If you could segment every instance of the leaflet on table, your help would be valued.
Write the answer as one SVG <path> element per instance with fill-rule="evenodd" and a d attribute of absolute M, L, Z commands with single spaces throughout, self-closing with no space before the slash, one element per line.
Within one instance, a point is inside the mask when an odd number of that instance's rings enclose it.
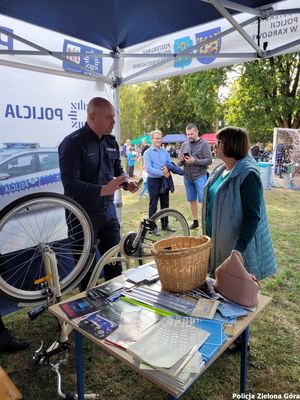
<path fill-rule="evenodd" d="M 105 310 L 102 312 L 107 312 L 116 301 L 112 302 L 112 300 L 117 300 L 119 297 L 118 295 L 117 298 L 113 299 L 111 297 L 105 298 L 99 298 L 83 297 L 75 300 L 60 304 L 59 305 L 69 319 L 75 320 L 82 316 L 87 315 L 98 310 Z"/>
<path fill-rule="evenodd" d="M 109 304 L 105 303 L 100 307 L 92 309 L 92 312 L 86 313 L 88 314 L 79 315 L 79 317 L 73 319 L 73 323 L 74 321 L 77 325 L 78 324 L 85 318 L 95 312 L 98 312 L 102 316 L 118 324 L 119 324 L 122 312 L 125 312 L 134 311 L 140 308 L 137 306 L 121 300 L 122 299 L 118 299 L 118 300 L 114 302 Z M 91 300 L 87 298 L 86 298 L 82 298 L 88 302 Z"/>
<path fill-rule="evenodd" d="M 156 382 L 160 382 L 164 385 L 168 384 L 175 389 L 178 388 L 181 392 L 184 388 L 189 386 L 192 380 L 195 375 L 195 373 L 188 372 L 184 372 L 184 369 L 177 374 L 179 375 L 173 376 L 168 375 L 148 365 L 143 363 L 135 358 L 133 358 L 133 363 L 135 367 L 140 369 L 147 370 L 148 375 L 152 376 Z M 200 370 L 205 366 L 204 362 L 202 360 L 202 366 Z"/>
<path fill-rule="evenodd" d="M 155 306 L 159 305 L 159 307 L 165 309 L 170 310 L 174 310 L 181 313 L 186 315 L 190 315 L 194 308 L 196 303 L 194 299 L 188 299 L 177 295 L 177 294 L 155 290 L 151 287 L 143 286 L 133 288 L 129 291 L 122 294 L 125 296 L 137 300 L 150 305 Z"/>
<path fill-rule="evenodd" d="M 104 284 L 97 287 L 97 288 L 103 295 L 108 296 L 109 296 L 117 291 L 118 291 L 124 288 L 123 284 L 116 282 L 112 280 Z"/>
<path fill-rule="evenodd" d="M 59 305 L 68 318 L 72 319 L 77 318 L 81 316 L 86 315 L 93 312 L 97 310 L 97 308 L 93 302 L 89 299 L 85 297 L 79 299 L 60 304 Z"/>
<path fill-rule="evenodd" d="M 191 375 L 196 373 L 200 373 L 200 372 L 204 365 L 202 358 L 200 353 L 198 353 L 196 346 L 190 354 L 190 357 L 185 356 L 177 363 L 169 369 L 165 368 L 159 368 L 161 367 L 156 368 L 148 364 L 139 361 L 139 368 L 145 370 L 155 370 L 175 379 L 179 382 L 184 383 L 189 379 Z"/>
<path fill-rule="evenodd" d="M 213 319 L 220 302 L 218 300 L 212 299 L 208 299 L 200 298 L 194 308 L 190 316 L 206 318 L 209 319 Z"/>
<path fill-rule="evenodd" d="M 199 350 L 206 364 L 216 353 L 217 353 L 222 346 L 224 344 L 220 345 L 208 344 L 205 343 Z M 224 332 L 222 335 L 223 338 L 222 339 L 224 343 L 227 337 L 227 336 Z"/>
<path fill-rule="evenodd" d="M 127 351 L 135 357 L 142 361 L 155 367 L 170 368 L 185 356 L 189 354 L 195 346 L 199 348 L 205 341 L 209 337 L 209 333 L 197 328 L 191 324 L 184 321 L 178 320 L 171 317 L 166 317 L 153 326 L 151 331 L 142 336 L 140 340 L 128 347 Z"/>
<path fill-rule="evenodd" d="M 203 330 L 210 333 L 210 335 L 205 342 L 199 349 L 200 354 L 201 353 L 204 360 L 206 362 L 223 346 L 224 342 L 227 338 L 227 335 L 223 332 L 224 326 L 222 322 L 194 317 L 180 317 L 172 317 L 178 320 L 186 321 L 186 323 L 190 323 Z"/>
<path fill-rule="evenodd" d="M 140 301 L 130 298 L 126 297 L 122 297 L 122 300 L 127 302 L 149 310 L 154 312 L 159 315 L 164 316 L 175 316 L 177 315 L 175 312 L 166 310 L 161 308 L 152 306 L 148 304 L 146 304 Z"/>
<path fill-rule="evenodd" d="M 227 303 L 220 303 L 218 307 L 218 311 L 225 317 L 231 317 L 229 318 L 244 316 L 248 314 L 248 313 L 242 306 L 235 304 L 225 302 Z"/>
<path fill-rule="evenodd" d="M 153 282 L 159 279 L 158 271 L 154 262 L 152 262 L 144 265 L 138 268 L 132 268 L 127 270 L 123 272 L 123 275 L 129 280 L 135 283 L 149 282 Z"/>
<path fill-rule="evenodd" d="M 135 306 L 136 310 L 128 312 L 123 312 L 120 319 L 119 327 L 106 338 L 106 342 L 126 349 L 129 345 L 134 343 L 140 339 L 145 332 L 156 323 L 161 319 L 161 316 L 151 311 L 136 307 Z"/>
<path fill-rule="evenodd" d="M 237 303 L 234 302 L 230 300 L 224 296 L 219 293 L 217 294 L 219 294 L 219 298 L 224 300 L 225 303 L 229 303 L 243 308 L 244 309 L 248 311 L 253 312 L 255 311 L 257 307 L 256 306 L 250 307 L 242 306 Z"/>
<path fill-rule="evenodd" d="M 223 332 L 223 324 L 217 321 L 201 321 L 196 324 L 197 326 L 211 333 L 211 334 L 205 343 L 199 348 L 199 352 L 201 353 L 204 360 L 205 360 L 206 364 L 214 354 L 222 347 L 224 343 L 228 336 Z"/>
<path fill-rule="evenodd" d="M 232 325 L 236 324 L 237 320 L 237 318 L 235 317 L 233 318 L 229 317 L 225 317 L 220 314 L 219 311 L 217 311 L 214 317 L 214 320 L 225 323 L 225 324 L 229 324 Z"/>
<path fill-rule="evenodd" d="M 79 327 L 88 333 L 100 340 L 106 337 L 107 336 L 114 330 L 118 327 L 118 324 L 114 322 L 102 317 L 99 313 L 100 312 L 96 312 L 91 314 L 79 323 Z"/>

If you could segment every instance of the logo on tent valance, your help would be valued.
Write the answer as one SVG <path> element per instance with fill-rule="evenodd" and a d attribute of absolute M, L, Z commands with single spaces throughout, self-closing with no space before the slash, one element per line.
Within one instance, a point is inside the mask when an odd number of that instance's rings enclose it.
<path fill-rule="evenodd" d="M 72 53 L 68 56 L 66 56 L 66 61 L 63 61 L 63 67 L 65 71 L 76 72 L 81 74 L 88 75 L 88 71 L 84 71 L 79 67 L 84 67 L 89 69 L 93 72 L 103 74 L 103 67 L 102 58 L 94 55 L 96 53 L 101 54 L 104 52 L 99 49 L 94 48 L 72 41 L 68 40 L 64 40 L 63 51 L 67 53 Z M 79 53 L 85 53 L 85 56 L 80 55 Z M 73 53 L 78 53 L 77 55 Z M 77 68 L 76 63 L 78 66 Z"/>
<path fill-rule="evenodd" d="M 180 38 L 175 40 L 174 45 L 174 52 L 177 53 L 184 51 L 193 46 L 193 42 L 188 35 L 187 37 Z M 186 55 L 182 57 L 178 57 L 175 59 L 174 66 L 176 68 L 183 68 L 191 64 L 192 62 L 192 58 Z"/>
<path fill-rule="evenodd" d="M 211 55 L 219 53 L 221 48 L 221 38 L 216 38 L 215 40 L 211 41 L 207 44 L 201 45 L 204 41 L 210 38 L 212 38 L 218 34 L 221 33 L 221 29 L 222 28 L 219 27 L 212 29 L 203 32 L 197 33 L 196 34 L 196 43 L 200 45 L 198 46 L 197 47 L 197 53 L 202 56 L 207 55 L 211 57 L 200 57 L 196 59 L 202 64 L 208 64 L 212 63 L 215 59 L 215 57 L 211 56 Z"/>

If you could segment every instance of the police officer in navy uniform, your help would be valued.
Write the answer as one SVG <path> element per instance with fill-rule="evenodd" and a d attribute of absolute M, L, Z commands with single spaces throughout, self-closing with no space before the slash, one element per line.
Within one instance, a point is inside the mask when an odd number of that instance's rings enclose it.
<path fill-rule="evenodd" d="M 115 123 L 115 113 L 112 104 L 104 98 L 97 97 L 90 100 L 87 107 L 87 122 L 83 127 L 65 137 L 59 146 L 59 158 L 62 181 L 66 195 L 78 202 L 87 212 L 92 222 L 95 238 L 100 240 L 98 246 L 101 255 L 120 242 L 120 227 L 113 200 L 115 191 L 121 188 L 127 182 L 126 189 L 134 193 L 138 188 L 135 181 L 128 181 L 128 177 L 122 167 L 120 158 L 119 147 L 115 137 L 111 134 Z M 104 276 L 106 281 L 121 274 L 121 264 L 109 265 L 104 266 Z M 88 282 L 88 275 L 81 284 L 81 290 L 85 289 Z M 70 232 L 71 228 L 69 226 L 69 233 L 76 234 L 76 232 Z"/>

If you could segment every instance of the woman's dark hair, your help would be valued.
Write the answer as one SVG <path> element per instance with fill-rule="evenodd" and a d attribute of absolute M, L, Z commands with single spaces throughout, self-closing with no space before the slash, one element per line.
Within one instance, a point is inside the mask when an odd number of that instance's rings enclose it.
<path fill-rule="evenodd" d="M 247 154 L 250 148 L 250 144 L 248 134 L 246 129 L 238 127 L 233 126 L 229 126 L 222 129 L 216 134 L 217 140 L 224 142 L 223 146 L 223 152 L 226 157 L 231 157 L 237 160 L 244 158 Z"/>

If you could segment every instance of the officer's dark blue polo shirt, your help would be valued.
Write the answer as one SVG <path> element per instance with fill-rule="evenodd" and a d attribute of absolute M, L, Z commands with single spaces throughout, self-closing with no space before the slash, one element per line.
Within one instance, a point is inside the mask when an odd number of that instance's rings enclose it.
<path fill-rule="evenodd" d="M 103 210 L 108 202 L 113 201 L 113 196 L 108 196 L 100 197 L 101 188 L 115 177 L 126 174 L 121 165 L 119 147 L 113 135 L 104 135 L 99 139 L 86 123 L 85 126 L 67 136 L 61 143 L 58 150 L 59 154 L 61 176 L 66 195 L 72 198 L 84 207 L 89 214 Z"/>

